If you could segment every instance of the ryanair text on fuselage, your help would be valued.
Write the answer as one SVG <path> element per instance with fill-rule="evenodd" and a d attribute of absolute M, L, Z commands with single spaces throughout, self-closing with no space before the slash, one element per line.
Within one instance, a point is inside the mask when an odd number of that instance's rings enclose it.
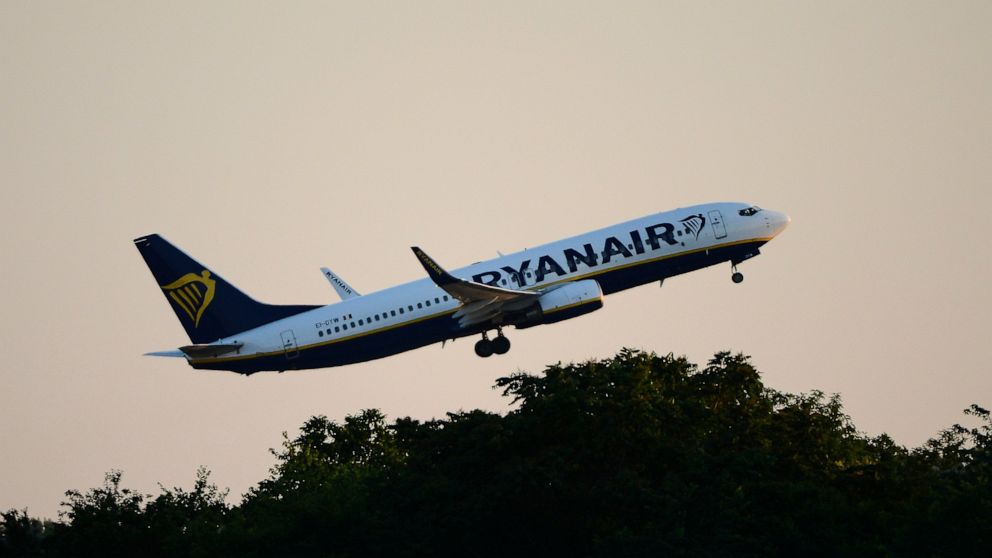
<path fill-rule="evenodd" d="M 565 248 L 557 260 L 551 255 L 541 255 L 533 271 L 534 282 L 539 283 L 552 273 L 558 276 L 562 276 L 579 271 L 580 264 L 591 270 L 601 264 L 608 264 L 617 257 L 629 258 L 636 254 L 646 253 L 645 242 L 651 249 L 658 250 L 663 242 L 672 246 L 680 244 L 675 235 L 676 227 L 670 223 L 659 223 L 642 229 L 628 231 L 626 236 L 630 242 L 625 242 L 615 236 L 609 236 L 604 239 L 601 249 L 597 250 L 591 243 L 582 244 L 581 249 Z M 487 271 L 473 275 L 472 280 L 478 283 L 498 285 L 503 276 L 501 271 L 506 273 L 517 286 L 527 286 L 527 273 L 530 269 L 531 259 L 526 259 L 517 267 L 503 266 L 500 271 Z M 694 215 L 682 220 L 686 234 L 694 233 L 697 237 L 706 221 L 702 215 Z M 565 262 L 565 268 L 558 262 Z"/>

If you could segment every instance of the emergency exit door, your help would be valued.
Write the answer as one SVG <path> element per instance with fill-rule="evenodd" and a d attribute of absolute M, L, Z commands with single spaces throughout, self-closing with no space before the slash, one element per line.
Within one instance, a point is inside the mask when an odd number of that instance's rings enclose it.
<path fill-rule="evenodd" d="M 282 341 L 285 355 L 288 360 L 296 358 L 299 353 L 297 343 L 294 332 L 291 330 L 286 330 L 281 333 Z"/>
<path fill-rule="evenodd" d="M 726 238 L 727 234 L 722 215 L 719 210 L 708 211 L 709 219 L 716 239 Z"/>

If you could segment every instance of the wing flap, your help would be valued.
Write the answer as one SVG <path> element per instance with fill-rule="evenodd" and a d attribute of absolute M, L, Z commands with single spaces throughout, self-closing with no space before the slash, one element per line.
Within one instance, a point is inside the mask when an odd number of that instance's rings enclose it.
<path fill-rule="evenodd" d="M 503 305 L 498 297 L 487 300 L 478 300 L 463 305 L 452 317 L 459 320 L 459 325 L 464 328 L 475 324 L 484 322 L 491 319 L 500 313 Z"/>

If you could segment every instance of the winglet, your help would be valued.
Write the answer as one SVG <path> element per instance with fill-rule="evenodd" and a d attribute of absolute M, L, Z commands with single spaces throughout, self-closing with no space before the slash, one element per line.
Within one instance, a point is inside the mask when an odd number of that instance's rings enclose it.
<path fill-rule="evenodd" d="M 343 301 L 354 297 L 361 296 L 359 292 L 346 283 L 341 277 L 335 274 L 328 267 L 321 267 L 320 269 L 325 277 Z"/>
<path fill-rule="evenodd" d="M 412 250 L 432 280 L 438 285 L 443 287 L 450 284 L 459 282 L 459 280 L 451 275 L 440 266 L 429 256 L 422 250 L 418 247 L 414 246 Z"/>

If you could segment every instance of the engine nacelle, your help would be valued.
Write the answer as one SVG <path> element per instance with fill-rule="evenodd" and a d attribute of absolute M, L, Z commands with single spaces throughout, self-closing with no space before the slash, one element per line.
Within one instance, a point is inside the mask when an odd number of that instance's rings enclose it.
<path fill-rule="evenodd" d="M 565 284 L 544 294 L 538 298 L 537 305 L 528 311 L 523 319 L 515 324 L 517 328 L 521 329 L 538 325 L 554 323 L 589 313 L 602 308 L 604 304 L 602 290 L 597 281 L 589 279 Z"/>

